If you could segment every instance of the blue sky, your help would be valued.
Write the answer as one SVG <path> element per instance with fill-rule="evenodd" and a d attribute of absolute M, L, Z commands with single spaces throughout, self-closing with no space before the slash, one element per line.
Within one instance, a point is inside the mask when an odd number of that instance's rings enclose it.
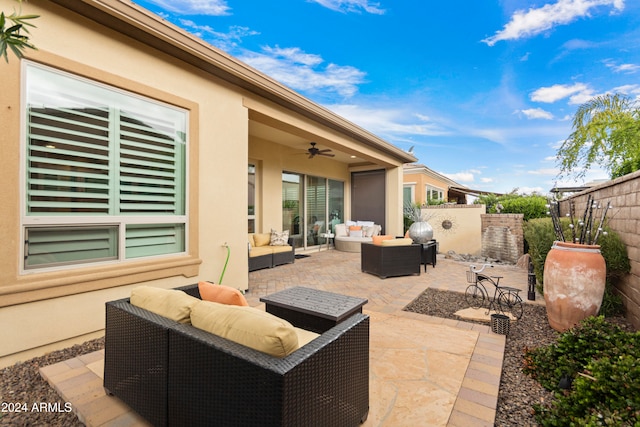
<path fill-rule="evenodd" d="M 573 185 L 608 177 L 606 172 L 593 167 L 582 180 L 558 179 L 557 148 L 571 134 L 571 120 L 577 107 L 595 95 L 617 92 L 640 98 L 640 3 L 636 0 L 415 0 L 280 0 L 276 1 L 238 0 L 135 0 L 135 2 L 265 73 L 293 89 L 403 149 L 412 149 L 419 162 L 470 188 L 497 192 L 546 193 L 555 185 Z"/>

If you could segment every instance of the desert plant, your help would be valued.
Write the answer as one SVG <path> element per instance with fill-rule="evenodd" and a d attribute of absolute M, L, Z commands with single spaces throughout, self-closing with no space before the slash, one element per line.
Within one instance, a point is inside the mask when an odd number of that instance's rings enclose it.
<path fill-rule="evenodd" d="M 601 316 L 585 319 L 581 324 L 561 334 L 555 344 L 525 351 L 523 371 L 531 376 L 547 389 L 555 392 L 555 401 L 546 405 L 535 405 L 537 422 L 544 426 L 595 426 L 600 425 L 635 426 L 640 420 L 640 332 L 629 332 L 607 321 Z"/>

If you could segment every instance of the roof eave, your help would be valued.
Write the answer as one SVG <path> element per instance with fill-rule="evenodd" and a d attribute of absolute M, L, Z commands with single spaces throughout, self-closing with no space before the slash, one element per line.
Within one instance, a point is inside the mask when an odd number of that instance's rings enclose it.
<path fill-rule="evenodd" d="M 123 0 L 51 0 L 51 1 L 98 23 L 126 35 L 241 88 L 265 98 L 330 128 L 345 134 L 361 143 L 381 151 L 403 163 L 416 162 L 417 158 L 325 108 L 317 104 L 228 54 L 210 45 L 180 28 L 132 2 Z"/>

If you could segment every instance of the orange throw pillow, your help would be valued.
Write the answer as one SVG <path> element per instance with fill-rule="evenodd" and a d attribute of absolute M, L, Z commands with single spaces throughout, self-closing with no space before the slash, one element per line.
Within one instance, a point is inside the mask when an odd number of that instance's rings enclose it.
<path fill-rule="evenodd" d="M 376 245 L 381 245 L 381 243 L 383 240 L 387 240 L 394 239 L 394 236 L 390 235 L 379 235 L 377 236 L 372 236 L 372 243 Z"/>
<path fill-rule="evenodd" d="M 220 303 L 222 304 L 244 306 L 249 306 L 243 294 L 238 289 L 227 286 L 214 284 L 209 282 L 202 281 L 198 283 L 199 291 L 202 300 Z"/>

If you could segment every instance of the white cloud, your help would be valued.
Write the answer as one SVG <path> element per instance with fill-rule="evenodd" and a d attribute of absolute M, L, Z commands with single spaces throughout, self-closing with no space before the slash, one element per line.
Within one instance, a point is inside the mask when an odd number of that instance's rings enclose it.
<path fill-rule="evenodd" d="M 483 183 L 491 183 L 495 181 L 494 178 L 484 177 L 479 180 Z"/>
<path fill-rule="evenodd" d="M 230 27 L 228 32 L 224 33 L 216 30 L 208 25 L 199 25 L 192 20 L 180 19 L 179 21 L 181 26 L 187 29 L 193 34 L 198 37 L 227 52 L 237 47 L 244 37 L 260 34 L 256 31 L 250 30 L 249 28 L 240 26 L 234 26 Z"/>
<path fill-rule="evenodd" d="M 372 2 L 369 0 L 307 0 L 309 1 L 317 3 L 332 10 L 343 12 L 359 12 L 363 10 L 368 13 L 381 15 L 385 13 L 385 10 L 380 8 L 380 3 L 376 2 Z"/>
<path fill-rule="evenodd" d="M 520 112 L 524 114 L 528 119 L 544 119 L 551 120 L 554 118 L 553 114 L 540 108 L 533 108 L 535 109 L 530 109 L 520 110 Z"/>
<path fill-rule="evenodd" d="M 634 64 L 618 64 L 611 60 L 605 60 L 604 62 L 607 67 L 611 69 L 614 73 L 633 74 L 640 70 L 640 65 Z"/>
<path fill-rule="evenodd" d="M 241 56 L 240 59 L 250 65 L 278 81 L 298 91 L 320 92 L 325 91 L 335 92 L 345 97 L 353 96 L 357 91 L 357 86 L 364 82 L 365 73 L 352 66 L 341 66 L 330 63 L 323 68 L 319 68 L 324 61 L 319 55 L 308 54 L 298 48 L 282 48 L 276 47 L 264 47 L 262 53 L 248 52 Z"/>
<path fill-rule="evenodd" d="M 230 14 L 230 9 L 225 0 L 148 0 L 152 3 L 170 12 L 180 15 L 204 15 L 221 16 Z"/>
<path fill-rule="evenodd" d="M 611 6 L 618 11 L 624 9 L 624 0 L 559 0 L 554 4 L 547 4 L 538 8 L 531 8 L 527 11 L 521 10 L 516 11 L 511 18 L 511 21 L 504 26 L 503 30 L 497 31 L 495 35 L 481 40 L 491 46 L 502 40 L 515 40 L 527 37 L 531 37 L 551 29 L 555 26 L 568 24 L 582 17 L 590 16 L 590 10 L 600 6 Z"/>
<path fill-rule="evenodd" d="M 412 113 L 398 109 L 372 108 L 366 108 L 358 105 L 348 104 L 336 104 L 332 105 L 325 105 L 328 109 L 353 122 L 373 133 L 389 139 L 399 138 L 404 135 L 439 136 L 448 134 L 448 131 L 424 115 Z M 413 116 L 418 120 L 410 120 Z"/>
<path fill-rule="evenodd" d="M 528 174 L 533 175 L 547 175 L 554 176 L 558 174 L 559 173 L 559 169 L 555 168 L 542 168 L 540 169 L 527 171 Z"/>
<path fill-rule="evenodd" d="M 468 171 L 460 171 L 462 172 L 452 173 L 440 173 L 443 175 L 457 182 L 462 183 L 469 183 L 474 182 L 474 175 L 472 172 Z"/>
<path fill-rule="evenodd" d="M 583 83 L 576 83 L 572 85 L 562 85 L 558 84 L 548 87 L 543 87 L 536 90 L 531 94 L 530 99 L 536 102 L 552 103 L 567 97 L 574 98 L 574 97 L 589 96 L 589 98 L 593 96 L 593 90 Z"/>

